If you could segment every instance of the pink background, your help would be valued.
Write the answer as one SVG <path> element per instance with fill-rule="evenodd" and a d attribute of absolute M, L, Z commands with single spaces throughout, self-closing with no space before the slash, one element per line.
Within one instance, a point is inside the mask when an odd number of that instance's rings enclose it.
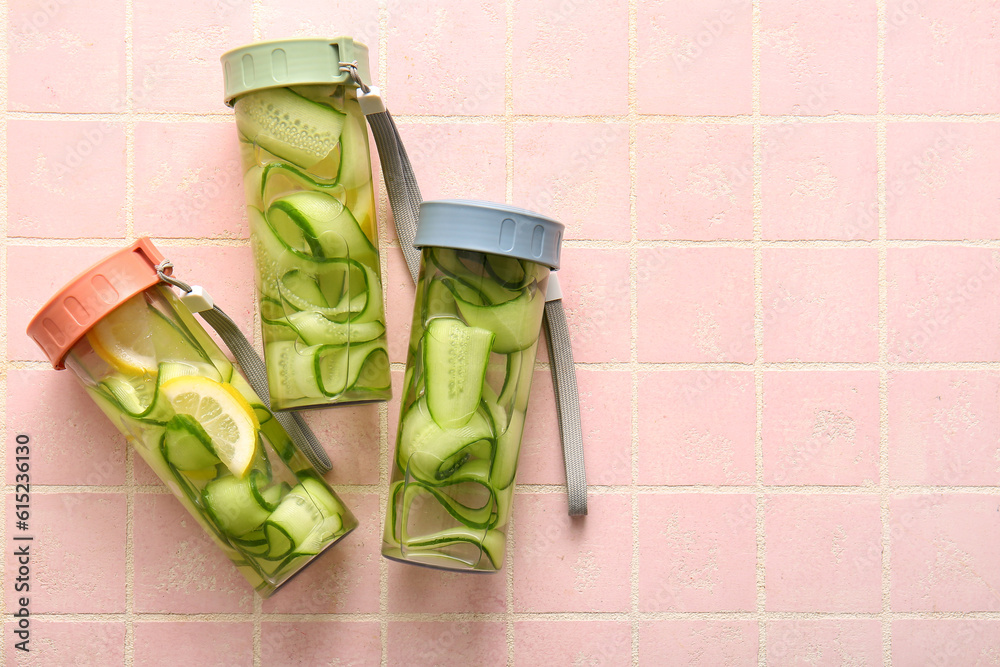
<path fill-rule="evenodd" d="M 985 665 L 1000 662 L 1000 157 L 1000 7 L 988 0 L 509 0 L 502 2 L 251 0 L 9 0 L 0 64 L 1 123 L 0 286 L 6 436 L 4 554 L 11 551 L 14 436 L 25 432 L 33 438 L 32 658 L 13 652 L 8 615 L 0 655 L 5 664 L 390 665 Z M 568 225 L 562 280 L 578 366 L 591 493 L 588 519 L 568 520 L 548 370 L 540 363 L 527 428 L 507 568 L 496 577 L 446 574 L 387 563 L 377 552 L 397 403 L 310 413 L 338 468 L 330 477 L 362 520 L 362 527 L 268 602 L 257 598 L 71 380 L 50 370 L 23 331 L 29 315 L 69 277 L 113 248 L 148 233 L 188 279 L 205 284 L 247 332 L 257 330 L 235 129 L 221 96 L 220 53 L 256 39 L 349 33 L 372 46 L 372 69 L 399 123 L 427 198 L 464 197 L 506 201 L 555 215 Z M 382 230 L 396 388 L 401 379 L 412 289 L 391 227 Z M 12 612 L 9 556 L 2 611 Z"/>

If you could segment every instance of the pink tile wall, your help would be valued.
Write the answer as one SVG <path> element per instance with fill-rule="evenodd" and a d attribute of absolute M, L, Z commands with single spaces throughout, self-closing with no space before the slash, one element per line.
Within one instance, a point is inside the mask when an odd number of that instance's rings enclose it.
<path fill-rule="evenodd" d="M 31 436 L 32 654 L 13 650 L 9 615 L 0 660 L 8 665 L 52 664 L 633 665 L 979 665 L 1000 661 L 1000 504 L 1000 208 L 997 197 L 1000 91 L 1000 7 L 987 0 L 613 0 L 511 0 L 505 3 L 234 0 L 127 3 L 11 0 L 0 63 L 0 216 L 0 417 L 4 424 L 4 540 L 15 544 L 16 435 Z M 60 285 L 113 249 L 150 234 L 188 280 L 205 285 L 244 331 L 260 341 L 235 128 L 222 96 L 219 54 L 254 39 L 349 34 L 370 46 L 370 69 L 399 125 L 425 197 L 487 199 L 535 209 L 567 224 L 561 280 L 576 360 L 590 497 L 588 518 L 569 519 L 547 348 L 541 344 L 525 428 L 505 570 L 497 576 L 468 576 L 389 563 L 379 557 L 386 482 L 395 441 L 413 292 L 380 182 L 376 184 L 394 397 L 389 403 L 315 411 L 306 415 L 335 463 L 329 475 L 362 525 L 267 601 L 260 600 L 67 373 L 49 371 L 38 347 L 22 333 L 30 317 Z M 4 548 L 5 583 L 18 575 L 12 548 Z M 15 591 L 5 585 L 3 612 L 16 609 Z"/>

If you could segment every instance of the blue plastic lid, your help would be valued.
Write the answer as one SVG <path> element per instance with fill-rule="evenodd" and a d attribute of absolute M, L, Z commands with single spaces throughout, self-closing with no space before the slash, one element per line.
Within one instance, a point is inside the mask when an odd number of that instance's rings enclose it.
<path fill-rule="evenodd" d="M 430 246 L 482 252 L 519 258 L 548 266 L 555 271 L 559 268 L 561 244 L 565 226 L 558 221 L 528 210 L 497 203 L 467 200 L 437 200 L 421 202 L 419 214 L 419 223 L 414 242 L 414 247 Z"/>

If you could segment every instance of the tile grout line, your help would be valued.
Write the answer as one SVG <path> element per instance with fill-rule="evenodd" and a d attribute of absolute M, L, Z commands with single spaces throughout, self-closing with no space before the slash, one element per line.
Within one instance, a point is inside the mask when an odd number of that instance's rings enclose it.
<path fill-rule="evenodd" d="M 513 66 L 515 9 L 514 0 L 504 0 L 505 31 L 504 48 L 504 107 L 503 118 L 505 161 L 505 202 L 509 204 L 513 203 L 514 189 L 514 131 L 512 119 L 514 114 L 513 93 Z M 513 667 L 516 653 L 515 628 L 513 619 L 514 605 L 514 591 L 515 559 L 513 555 L 516 548 L 516 519 L 514 512 L 510 512 L 506 529 L 505 588 L 505 637 L 507 649 L 507 666 Z M 516 491 L 516 486 L 509 502 L 514 503 Z"/>
<path fill-rule="evenodd" d="M 629 619 L 632 666 L 636 667 L 640 665 L 641 630 L 638 618 L 640 607 L 640 525 L 637 487 L 639 480 L 639 443 L 638 426 L 639 422 L 638 355 L 638 286 L 637 281 L 638 251 L 635 245 L 638 238 L 638 216 L 637 203 L 638 181 L 637 126 L 636 122 L 638 108 L 637 89 L 638 31 L 638 0 L 628 0 L 628 111 L 627 116 L 629 136 L 628 140 L 629 178 L 629 214 L 630 238 L 628 242 L 630 271 L 630 348 L 629 365 L 631 392 L 630 445 L 630 491 L 629 496 L 631 516 L 632 550 L 630 562 Z"/>
<path fill-rule="evenodd" d="M 760 0 L 753 0 L 751 6 L 751 38 L 752 98 L 751 107 L 753 155 L 752 159 L 753 285 L 754 307 L 754 354 L 753 371 L 755 391 L 755 443 L 754 447 L 755 469 L 754 510 L 756 553 L 755 570 L 755 611 L 758 633 L 758 664 L 762 667 L 767 664 L 766 589 L 766 554 L 765 507 L 763 466 L 763 418 L 764 406 L 763 383 L 763 356 L 764 352 L 763 329 L 764 311 L 763 307 L 762 180 L 763 144 L 761 114 L 760 50 L 761 15 Z"/>
<path fill-rule="evenodd" d="M 817 239 L 783 240 L 765 239 L 750 239 L 675 240 L 660 240 L 638 239 L 634 241 L 615 241 L 604 239 L 564 239 L 563 248 L 585 248 L 610 250 L 686 248 L 809 248 L 818 249 L 841 248 L 882 248 L 912 249 L 934 246 L 993 249 L 1000 250 L 1000 239 L 944 239 L 928 240 L 906 239 L 857 239 L 853 240 Z M 16 247 L 92 247 L 122 242 L 120 237 L 83 237 L 75 238 L 8 236 L 7 240 L 9 245 Z M 150 236 L 154 243 L 176 247 L 220 247 L 249 248 L 249 238 L 207 237 L 174 237 Z M 387 241 L 387 248 L 395 246 Z"/>
<path fill-rule="evenodd" d="M 588 490 L 593 495 L 610 495 L 629 496 L 634 490 L 637 495 L 662 494 L 702 494 L 729 495 L 752 494 L 758 492 L 774 495 L 814 495 L 879 494 L 879 484 L 842 485 L 796 484 L 783 485 L 773 484 L 742 484 L 726 485 L 704 484 L 677 485 L 661 484 L 635 484 L 630 482 L 623 484 L 589 485 Z M 886 491 L 889 495 L 936 494 L 967 494 L 1000 496 L 1000 487 L 994 485 L 968 486 L 919 484 L 921 485 L 886 485 Z M 85 494 L 126 493 L 128 485 L 82 485 L 33 485 L 33 493 L 40 495 L 53 495 L 69 493 Z M 519 490 L 533 494 L 565 494 L 565 483 L 531 484 L 519 484 Z M 352 485 L 336 484 L 336 489 L 340 495 L 351 496 L 378 494 L 381 489 L 377 484 L 365 485 Z M 135 485 L 135 494 L 145 496 L 170 496 L 172 492 L 163 485 Z M 4 493 L 14 493 L 14 484 L 5 484 Z"/>
<path fill-rule="evenodd" d="M 379 405 L 379 488 L 378 495 L 380 507 L 377 515 L 384 521 L 381 513 L 387 511 L 389 494 L 388 483 L 391 455 L 389 450 L 388 433 L 388 411 L 387 402 Z M 378 620 L 379 624 L 380 660 L 381 667 L 388 667 L 388 564 L 386 559 L 378 554 L 379 583 Z M 387 4 L 380 2 L 378 9 L 378 68 L 383 99 L 387 99 L 390 92 L 388 78 L 388 32 L 389 16 Z M 379 195 L 382 213 L 388 211 L 388 195 L 385 187 L 380 182 Z M 388 218 L 383 214 L 383 221 Z"/>
<path fill-rule="evenodd" d="M 261 667 L 263 658 L 262 653 L 262 625 L 263 599 L 255 591 L 251 594 L 252 606 L 252 633 L 251 656 L 253 667 Z M 251 345 L 263 344 L 259 317 L 260 317 L 259 299 L 255 289 L 252 300 L 251 325 L 252 329 L 250 337 Z M 259 15 L 261 0 L 252 0 L 250 8 L 253 41 L 260 41 L 262 32 L 260 28 Z M 240 206 L 241 218 L 246 219 L 247 215 L 246 206 Z M 245 228 L 249 229 L 249 225 Z"/>
<path fill-rule="evenodd" d="M 7 389 L 10 366 L 8 356 L 7 305 L 7 275 L 8 271 L 7 252 L 7 242 L 8 196 L 9 182 L 7 176 L 7 135 L 9 118 L 8 103 L 8 45 L 10 37 L 10 28 L 8 4 L 5 0 L 0 0 L 0 15 L 5 17 L 0 38 L 0 90 L 2 121 L 0 132 L 0 184 L 0 235 L 0 305 L 0 350 L 2 357 L 0 364 L 0 417 L 5 435 L 9 426 L 7 411 Z M 0 499 L 0 511 L 6 519 L 0 526 L 0 541 L 7 551 L 7 496 L 5 492 Z M 0 457 L 0 479 L 7 482 L 7 456 Z M 0 643 L 0 662 L 7 665 L 7 648 L 6 641 Z M 7 617 L 6 591 L 0 597 L 0 612 L 3 618 Z M 0 566 L 5 566 L 6 558 L 0 561 Z"/>
<path fill-rule="evenodd" d="M 365 623 L 376 622 L 381 618 L 404 622 L 444 622 L 499 623 L 505 620 L 506 612 L 398 612 L 382 614 L 378 612 L 320 612 L 298 613 L 262 612 L 264 622 L 330 622 L 333 616 L 338 623 Z M 239 623 L 248 621 L 254 616 L 252 611 L 242 612 L 203 612 L 183 613 L 157 612 L 137 613 L 136 617 L 145 622 L 186 624 L 195 621 L 213 623 Z M 759 616 L 756 611 L 662 611 L 658 612 L 640 612 L 637 616 L 640 621 L 674 620 L 679 621 L 755 621 Z M 628 612 L 576 611 L 558 612 L 516 612 L 512 615 L 516 622 L 545 620 L 559 622 L 599 621 L 628 622 L 632 615 Z M 867 619 L 879 621 L 882 612 L 820 611 L 770 611 L 763 614 L 766 620 L 848 620 Z M 910 612 L 891 612 L 890 618 L 900 620 L 969 620 L 1000 621 L 1000 611 L 914 611 Z M 125 614 L 112 612 L 37 612 L 31 616 L 55 621 L 122 622 Z"/>
<path fill-rule="evenodd" d="M 134 87 L 133 31 L 134 25 L 134 0 L 125 0 L 124 42 L 125 58 L 125 204 L 125 224 L 124 235 L 127 242 L 134 241 L 135 150 Z M 128 445 L 125 449 L 125 506 L 126 510 L 125 525 L 125 564 L 126 568 L 125 585 L 124 650 L 125 666 L 131 667 L 135 660 L 135 547 L 134 543 L 135 479 L 135 450 Z"/>
<path fill-rule="evenodd" d="M 892 643 L 890 549 L 891 519 L 889 507 L 890 501 L 888 399 L 888 339 L 887 216 L 887 149 L 885 77 L 885 54 L 887 27 L 887 0 L 876 0 L 877 22 L 876 66 L 876 91 L 877 97 L 876 138 L 878 237 L 876 244 L 878 255 L 878 333 L 879 397 L 879 495 L 882 551 L 880 574 L 880 621 L 883 665 L 892 665 L 891 647 Z"/>
<path fill-rule="evenodd" d="M 759 365 L 766 372 L 793 372 L 812 371 L 835 372 L 854 371 L 879 372 L 883 367 L 875 362 L 763 362 Z M 754 363 L 732 362 L 638 362 L 637 367 L 640 372 L 723 371 L 753 373 Z M 1000 371 L 1000 361 L 950 362 L 921 361 L 917 362 L 887 362 L 883 368 L 891 372 L 946 371 Z M 632 368 L 628 362 L 593 362 L 577 361 L 575 365 L 579 369 L 601 372 L 629 372 Z M 42 371 L 51 369 L 49 362 L 37 360 L 12 360 L 8 362 L 10 370 L 25 370 Z M 404 371 L 404 362 L 391 362 L 392 370 Z M 546 362 L 539 362 L 535 370 L 550 370 L 550 365 Z"/>
<path fill-rule="evenodd" d="M 724 125 L 781 125 L 798 123 L 809 124 L 871 124 L 882 120 L 903 123 L 947 122 L 969 124 L 986 124 L 1000 122 L 1000 114 L 885 114 L 841 114 L 819 115 L 762 114 L 757 118 L 750 114 L 686 116 L 680 115 L 636 114 L 635 123 L 642 125 L 675 124 Z M 56 112 L 29 110 L 10 110 L 7 117 L 14 119 L 66 122 L 121 121 L 127 118 L 125 113 L 107 112 Z M 429 124 L 469 125 L 505 122 L 506 114 L 488 114 L 444 115 L 411 113 L 392 116 L 398 124 Z M 134 112 L 133 116 L 142 120 L 166 123 L 185 123 L 198 122 L 223 124 L 230 122 L 231 111 L 212 111 L 196 112 L 143 110 Z M 629 114 L 557 115 L 514 113 L 511 121 L 516 124 L 529 124 L 543 122 L 557 122 L 571 124 L 589 124 L 598 123 L 611 124 L 627 122 Z"/>

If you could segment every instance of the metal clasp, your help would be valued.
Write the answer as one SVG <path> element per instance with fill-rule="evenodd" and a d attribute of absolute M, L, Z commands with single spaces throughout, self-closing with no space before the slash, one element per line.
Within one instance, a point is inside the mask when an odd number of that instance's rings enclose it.
<path fill-rule="evenodd" d="M 369 87 L 361 78 L 358 71 L 357 60 L 349 62 L 339 62 L 340 71 L 349 73 L 352 79 L 355 83 L 365 94 L 369 93 L 370 89 Z"/>

